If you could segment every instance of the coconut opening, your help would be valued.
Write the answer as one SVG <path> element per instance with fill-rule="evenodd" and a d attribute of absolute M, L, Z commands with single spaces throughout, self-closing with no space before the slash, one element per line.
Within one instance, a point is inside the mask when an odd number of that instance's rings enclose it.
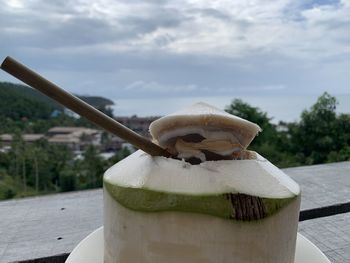
<path fill-rule="evenodd" d="M 165 131 L 158 141 L 161 146 L 167 148 L 168 151 L 172 153 L 173 158 L 184 160 L 192 164 L 199 164 L 206 161 L 233 160 L 255 159 L 256 158 L 255 154 L 244 149 L 239 140 L 231 133 L 233 132 L 218 130 L 210 130 L 197 127 L 196 129 L 197 133 L 193 132 L 194 128 L 190 129 L 190 133 L 186 134 L 185 135 L 186 129 L 168 131 Z M 175 137 L 168 137 L 170 132 Z"/>

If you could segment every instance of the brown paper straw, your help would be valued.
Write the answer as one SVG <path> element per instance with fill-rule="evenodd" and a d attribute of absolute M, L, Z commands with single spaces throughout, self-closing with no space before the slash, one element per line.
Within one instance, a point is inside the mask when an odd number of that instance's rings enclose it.
<path fill-rule="evenodd" d="M 1 69 L 2 69 L 28 85 L 38 90 L 54 100 L 94 123 L 104 129 L 114 134 L 147 153 L 153 156 L 164 156 L 168 157 L 170 156 L 169 152 L 136 133 L 100 111 L 73 95 L 47 80 L 11 57 L 6 57 L 6 58 L 1 65 Z"/>

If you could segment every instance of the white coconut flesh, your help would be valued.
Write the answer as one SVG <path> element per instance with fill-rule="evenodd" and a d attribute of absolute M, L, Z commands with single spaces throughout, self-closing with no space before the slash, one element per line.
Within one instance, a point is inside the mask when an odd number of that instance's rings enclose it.
<path fill-rule="evenodd" d="M 225 112 L 205 103 L 200 102 L 193 105 L 185 109 L 161 118 L 153 122 L 150 126 L 150 132 L 156 143 L 165 148 L 166 148 L 180 159 L 184 159 L 197 158 L 197 163 L 209 160 L 232 159 L 240 158 L 239 154 L 246 148 L 261 129 L 258 125 Z"/>
<path fill-rule="evenodd" d="M 110 168 L 104 175 L 104 185 L 107 190 L 119 203 L 130 209 L 147 212 L 177 211 L 203 213 L 230 219 L 249 220 L 264 218 L 273 214 L 293 200 L 300 192 L 299 186 L 279 169 L 258 154 L 254 152 L 255 159 L 239 160 L 206 161 L 198 165 L 193 165 L 180 160 L 162 157 L 152 157 L 140 150 L 139 150 Z M 246 215 L 241 215 L 242 209 L 246 209 Z"/>

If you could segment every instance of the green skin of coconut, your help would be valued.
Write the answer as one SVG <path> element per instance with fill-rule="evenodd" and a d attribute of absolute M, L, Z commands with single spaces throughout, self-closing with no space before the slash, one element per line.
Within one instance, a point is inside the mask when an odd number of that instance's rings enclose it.
<path fill-rule="evenodd" d="M 244 263 L 249 262 L 290 263 L 294 262 L 294 256 L 300 197 L 299 186 L 276 167 L 258 155 L 255 160 L 249 160 L 206 162 L 199 165 L 190 165 L 178 160 L 161 157 L 151 157 L 140 150 L 110 168 L 104 175 L 104 192 L 105 218 L 104 223 L 105 245 L 104 258 L 107 263 L 130 262 L 158 263 L 169 262 L 231 262 Z"/>
<path fill-rule="evenodd" d="M 143 189 L 124 187 L 109 183 L 108 181 L 104 180 L 104 187 L 117 202 L 123 206 L 134 211 L 147 212 L 158 212 L 173 211 L 197 213 L 210 215 L 235 221 L 237 211 L 232 205 L 232 198 L 227 197 L 231 195 L 233 198 L 237 198 L 237 194 L 225 193 L 214 195 L 194 195 L 178 194 L 156 191 L 148 189 Z M 289 198 L 274 199 L 270 198 L 260 198 L 265 208 L 266 213 L 265 213 L 264 218 L 274 214 L 297 198 L 297 195 Z"/>

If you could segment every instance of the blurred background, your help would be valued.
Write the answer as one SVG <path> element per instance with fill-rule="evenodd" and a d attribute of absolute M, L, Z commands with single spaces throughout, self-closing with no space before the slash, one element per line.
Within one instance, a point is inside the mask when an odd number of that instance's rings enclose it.
<path fill-rule="evenodd" d="M 157 118 L 199 101 L 207 102 L 219 108 L 257 123 L 263 128 L 263 132 L 255 139 L 250 148 L 257 151 L 281 168 L 350 160 L 350 33 L 350 1 L 313 0 L 301 1 L 282 0 L 274 1 L 167 1 L 111 0 L 87 1 L 0 0 L 0 60 L 10 55 L 65 89 L 79 96 L 87 102 L 143 135 L 148 136 L 148 125 Z M 29 88 L 5 73 L 0 71 L 0 199 L 5 199 L 64 191 L 101 187 L 103 171 L 135 150 L 131 145 L 109 134 Z"/>

